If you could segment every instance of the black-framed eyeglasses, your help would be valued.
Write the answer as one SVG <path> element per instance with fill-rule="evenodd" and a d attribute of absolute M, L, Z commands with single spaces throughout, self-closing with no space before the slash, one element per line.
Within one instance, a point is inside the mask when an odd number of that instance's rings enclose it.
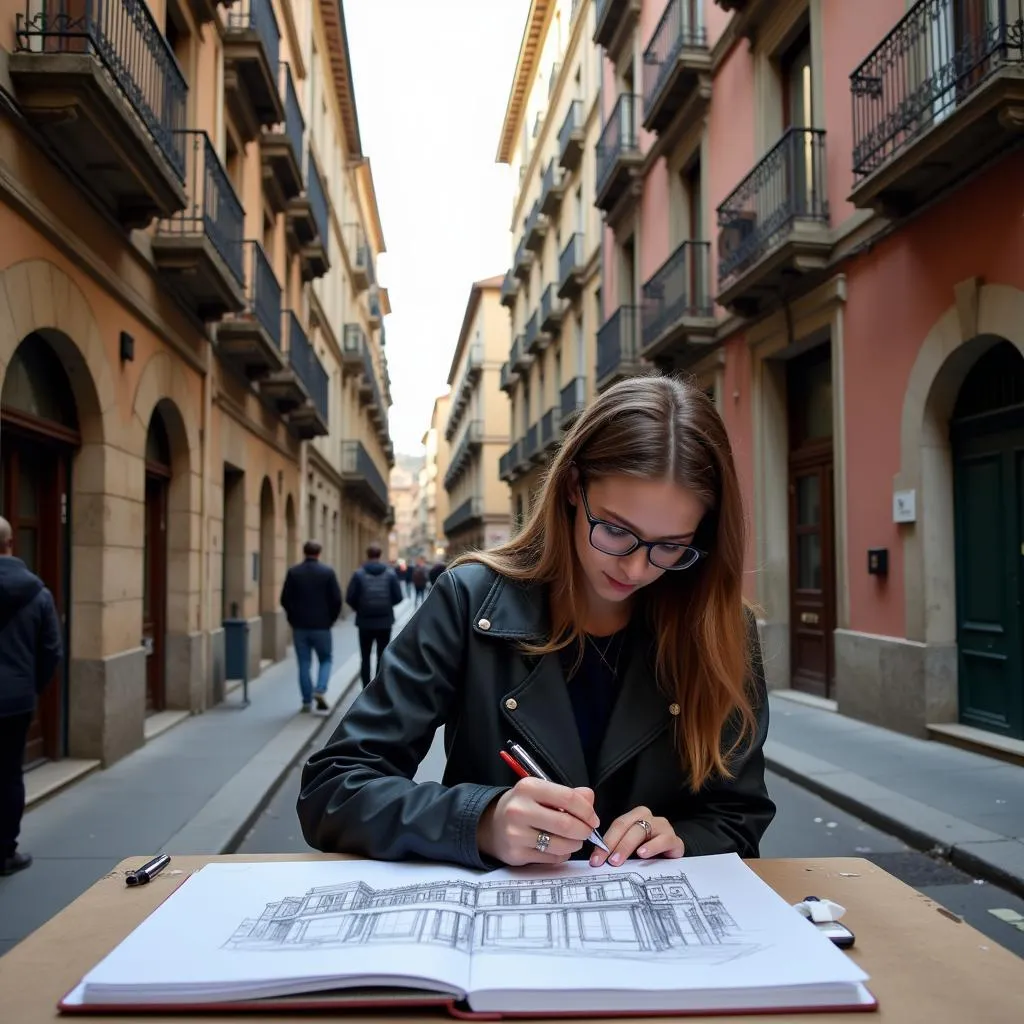
<path fill-rule="evenodd" d="M 628 556 L 641 547 L 646 548 L 650 563 L 660 569 L 671 571 L 686 569 L 696 564 L 707 552 L 687 544 L 666 542 L 652 542 L 643 540 L 629 529 L 595 517 L 591 512 L 582 483 L 580 489 L 585 514 L 589 524 L 589 541 L 594 548 L 603 553 L 620 557 Z"/>

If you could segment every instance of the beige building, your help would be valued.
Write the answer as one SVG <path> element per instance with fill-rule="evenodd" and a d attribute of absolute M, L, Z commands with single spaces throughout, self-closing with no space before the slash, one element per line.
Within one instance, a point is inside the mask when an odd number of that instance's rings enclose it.
<path fill-rule="evenodd" d="M 510 484 L 514 522 L 520 523 L 539 487 L 543 468 L 566 427 L 594 393 L 595 337 L 601 324 L 600 285 L 602 223 L 594 204 L 594 150 L 600 129 L 600 55 L 592 43 L 596 3 L 585 0 L 531 0 L 499 144 L 498 161 L 512 166 L 517 184 L 511 219 L 513 258 L 501 290 L 501 301 L 511 313 L 510 350 L 500 372 L 500 386 L 510 398 L 510 446 L 501 459 L 500 478 Z"/>
<path fill-rule="evenodd" d="M 451 399 L 443 437 L 451 449 L 443 479 L 450 511 L 442 523 L 451 557 L 471 548 L 492 548 L 508 541 L 510 517 L 507 490 L 499 480 L 498 465 L 508 445 L 508 424 L 507 403 L 500 391 L 501 370 L 507 343 L 507 319 L 500 303 L 502 278 L 498 277 L 477 282 L 472 286 L 448 379 Z"/>
<path fill-rule="evenodd" d="M 11 109 L 0 127 L 0 229 L 5 240 L 0 265 L 0 510 L 15 526 L 15 551 L 52 589 L 64 625 L 66 662 L 40 703 L 26 753 L 26 765 L 66 757 L 109 764 L 141 745 L 160 711 L 199 712 L 222 699 L 227 675 L 257 674 L 263 660 L 283 657 L 289 637 L 277 601 L 284 573 L 310 532 L 324 541 L 328 558 L 343 569 L 356 532 L 382 527 L 388 512 L 385 478 L 391 453 L 380 381 L 387 375 L 379 342 L 388 297 L 374 286 L 374 260 L 384 248 L 368 162 L 361 147 L 342 5 L 318 0 L 240 0 L 230 7 L 176 0 L 79 4 L 71 21 L 65 8 L 8 1 L 0 20 L 1 78 Z M 224 620 L 240 620 L 248 628 L 248 650 L 226 643 Z"/>
<path fill-rule="evenodd" d="M 448 541 L 444 534 L 443 526 L 449 511 L 448 493 L 442 483 L 448 468 L 450 456 L 450 447 L 444 433 L 450 409 L 450 396 L 446 394 L 435 399 L 429 427 L 423 437 L 425 460 L 421 477 L 420 506 L 419 518 L 425 547 L 433 552 L 433 560 L 447 558 Z"/>
<path fill-rule="evenodd" d="M 390 496 L 394 511 L 394 524 L 388 539 L 388 556 L 393 561 L 398 559 L 413 560 L 417 554 L 423 553 L 418 548 L 417 528 L 419 505 L 419 480 L 424 461 L 422 457 L 399 454 L 397 463 L 392 469 L 390 475 Z"/>

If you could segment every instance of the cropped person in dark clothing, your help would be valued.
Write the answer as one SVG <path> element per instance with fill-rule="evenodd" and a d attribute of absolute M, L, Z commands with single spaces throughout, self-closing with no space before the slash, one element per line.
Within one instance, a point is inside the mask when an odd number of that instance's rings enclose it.
<path fill-rule="evenodd" d="M 428 573 L 428 581 L 430 586 L 433 587 L 446 568 L 445 562 L 441 560 L 437 560 L 431 567 Z"/>
<path fill-rule="evenodd" d="M 367 562 L 353 574 L 347 589 L 346 602 L 356 613 L 356 625 L 359 637 L 361 660 L 361 681 L 364 688 L 369 685 L 371 677 L 371 655 L 375 645 L 378 669 L 384 652 L 390 640 L 395 619 L 393 607 L 402 601 L 402 591 L 396 572 L 381 561 L 381 548 L 374 543 L 367 548 Z"/>
<path fill-rule="evenodd" d="M 31 856 L 16 849 L 25 802 L 22 762 L 29 729 L 38 698 L 51 681 L 63 657 L 59 620 L 51 593 L 20 559 L 13 556 L 13 538 L 11 526 L 6 519 L 0 518 L 0 875 L 9 875 L 31 866 Z"/>
<path fill-rule="evenodd" d="M 317 711 L 329 711 L 326 695 L 333 665 L 333 647 L 332 628 L 342 611 L 342 599 L 340 585 L 333 569 L 320 561 L 321 545 L 316 540 L 308 540 L 303 549 L 304 561 L 288 570 L 282 590 L 280 601 L 292 630 L 298 664 L 302 711 L 310 712 L 315 697 Z M 318 663 L 317 681 L 314 689 L 311 676 L 312 657 L 315 652 Z"/>
<path fill-rule="evenodd" d="M 669 377 L 628 378 L 604 392 L 569 428 L 525 527 L 504 547 L 462 556 L 439 578 L 423 607 L 386 652 L 374 683 L 358 698 L 325 747 L 305 764 L 297 810 L 305 838 L 313 847 L 385 859 L 426 858 L 480 867 L 556 863 L 586 855 L 594 867 L 648 858 L 731 852 L 753 858 L 776 810 L 765 787 L 763 746 L 768 728 L 768 707 L 756 622 L 743 600 L 744 514 L 729 439 L 714 404 L 694 384 Z M 530 750 L 553 781 L 518 778 L 497 754 L 510 739 Z M 412 778 L 443 723 L 447 759 L 442 783 L 414 783 Z M 600 828 L 610 852 L 585 844 L 592 829 Z"/>

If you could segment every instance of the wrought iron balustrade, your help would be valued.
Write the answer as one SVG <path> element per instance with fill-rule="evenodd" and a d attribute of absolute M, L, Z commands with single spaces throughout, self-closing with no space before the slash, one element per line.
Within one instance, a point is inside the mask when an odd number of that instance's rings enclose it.
<path fill-rule="evenodd" d="M 644 285 L 642 290 L 643 300 L 643 346 L 651 344 L 667 329 L 684 317 L 714 317 L 714 311 L 709 280 L 710 242 L 688 241 L 682 243 Z"/>
<path fill-rule="evenodd" d="M 315 160 L 310 156 L 307 161 L 307 193 L 314 220 L 316 224 L 321 245 L 326 249 L 328 245 L 328 228 L 329 220 L 327 199 Z"/>
<path fill-rule="evenodd" d="M 295 89 L 292 74 L 287 63 L 281 62 L 281 72 L 284 83 L 284 90 L 285 132 L 293 151 L 296 160 L 301 170 L 303 157 L 305 124 Z"/>
<path fill-rule="evenodd" d="M 353 440 L 346 440 L 342 442 L 341 459 L 341 471 L 343 475 L 362 477 L 366 480 L 370 488 L 386 509 L 388 502 L 388 486 L 369 453 L 361 442 Z"/>
<path fill-rule="evenodd" d="M 618 96 L 606 122 L 603 127 L 596 147 L 597 179 L 597 191 L 601 192 L 608 182 L 619 159 L 626 154 L 639 154 L 638 115 L 638 95 L 625 93 Z"/>
<path fill-rule="evenodd" d="M 312 347 L 294 312 L 289 310 L 285 316 L 288 330 L 288 349 L 289 363 L 308 393 L 321 417 L 326 421 L 328 412 L 328 376 Z"/>
<path fill-rule="evenodd" d="M 268 64 L 272 70 L 279 65 L 280 32 L 274 11 L 270 0 L 236 0 L 237 7 L 232 7 L 228 14 L 228 28 L 243 31 L 252 30 L 260 40 L 266 52 Z"/>
<path fill-rule="evenodd" d="M 645 117 L 650 111 L 683 48 L 707 47 L 707 35 L 703 20 L 703 9 L 702 0 L 669 0 L 643 55 L 643 92 Z"/>
<path fill-rule="evenodd" d="M 246 287 L 247 312 L 254 316 L 278 349 L 281 350 L 282 307 L 281 298 L 281 288 L 271 265 L 260 243 L 256 241 L 247 241 L 245 245 Z"/>
<path fill-rule="evenodd" d="M 584 376 L 577 376 L 562 387 L 560 394 L 559 417 L 562 424 L 566 423 L 585 407 L 586 382 Z"/>
<path fill-rule="evenodd" d="M 559 130 L 558 138 L 560 154 L 564 154 L 572 141 L 572 135 L 583 128 L 583 100 L 575 99 L 570 104 Z"/>
<path fill-rule="evenodd" d="M 599 381 L 616 372 L 621 364 L 632 362 L 637 359 L 639 351 L 638 340 L 639 308 L 631 305 L 623 305 L 618 308 L 598 331 L 597 340 L 597 377 Z"/>
<path fill-rule="evenodd" d="M 582 232 L 575 232 L 568 240 L 559 257 L 559 280 L 560 286 L 565 284 L 570 276 L 581 269 L 584 265 L 583 250 L 584 237 Z"/>

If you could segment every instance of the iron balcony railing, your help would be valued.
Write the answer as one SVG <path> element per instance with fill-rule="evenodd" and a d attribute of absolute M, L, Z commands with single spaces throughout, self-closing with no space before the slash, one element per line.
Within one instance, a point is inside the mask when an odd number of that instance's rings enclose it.
<path fill-rule="evenodd" d="M 328 415 L 328 376 L 312 347 L 294 312 L 289 310 L 286 315 L 289 363 L 311 398 L 315 407 L 326 423 Z"/>
<path fill-rule="evenodd" d="M 718 274 L 720 284 L 749 267 L 784 238 L 798 218 L 828 223 L 829 213 L 825 187 L 825 131 L 811 128 L 790 128 L 718 208 L 718 225 L 720 229 Z"/>
<path fill-rule="evenodd" d="M 559 418 L 561 423 L 566 423 L 579 412 L 585 407 L 586 382 L 584 376 L 577 376 L 563 386 L 560 393 Z"/>
<path fill-rule="evenodd" d="M 539 451 L 538 438 L 538 425 L 535 421 L 526 431 L 523 446 L 523 453 L 526 458 L 530 458 Z"/>
<path fill-rule="evenodd" d="M 532 254 L 526 247 L 526 241 L 525 236 L 519 240 L 515 256 L 514 267 L 518 270 L 528 270 L 531 265 Z"/>
<path fill-rule="evenodd" d="M 635 361 L 638 356 L 638 338 L 639 308 L 631 305 L 623 305 L 618 308 L 598 331 L 597 340 L 597 379 L 601 380 L 614 373 L 621 364 Z"/>
<path fill-rule="evenodd" d="M 388 487 L 386 482 L 365 447 L 360 441 L 352 440 L 343 440 L 342 444 L 341 457 L 341 473 L 349 475 L 357 475 L 365 478 L 376 496 L 386 508 L 388 504 Z"/>
<path fill-rule="evenodd" d="M 516 470 L 519 460 L 519 442 L 517 441 L 511 445 L 507 451 L 499 457 L 499 478 L 506 479 Z"/>
<path fill-rule="evenodd" d="M 361 355 L 366 347 L 365 336 L 363 329 L 359 324 L 353 323 L 348 323 L 344 325 L 343 336 L 343 351 L 346 353 L 352 353 Z"/>
<path fill-rule="evenodd" d="M 559 258 L 559 283 L 560 287 L 565 284 L 569 277 L 580 270 L 583 266 L 583 249 L 584 237 L 582 232 L 576 232 L 570 237 Z"/>
<path fill-rule="evenodd" d="M 505 273 L 501 290 L 501 300 L 507 304 L 509 300 L 514 300 L 518 288 L 516 280 L 510 269 Z"/>
<path fill-rule="evenodd" d="M 246 311 L 250 316 L 254 316 L 280 351 L 281 348 L 282 309 L 281 298 L 281 288 L 271 265 L 260 243 L 256 241 L 246 241 L 245 246 L 246 288 Z"/>
<path fill-rule="evenodd" d="M 545 448 L 554 441 L 556 433 L 558 429 L 558 417 L 559 411 L 558 407 L 553 407 L 542 415 L 540 426 L 540 445 Z"/>
<path fill-rule="evenodd" d="M 540 207 L 542 213 L 556 214 L 561 201 L 563 182 L 563 173 L 553 157 L 549 161 L 542 176 L 542 185 Z"/>
<path fill-rule="evenodd" d="M 362 348 L 363 370 L 364 377 L 370 385 L 374 402 L 379 410 L 383 413 L 385 408 L 383 402 L 377 375 L 373 360 L 370 346 L 364 344 Z"/>
<path fill-rule="evenodd" d="M 470 497 L 463 502 L 444 520 L 443 529 L 446 535 L 451 533 L 468 523 L 483 516 L 483 505 L 481 497 Z"/>
<path fill-rule="evenodd" d="M 602 191 L 613 173 L 617 161 L 626 154 L 639 154 L 638 118 L 637 113 L 639 96 L 629 93 L 625 93 L 618 96 L 603 128 L 596 147 L 597 175 L 597 192 Z"/>
<path fill-rule="evenodd" d="M 528 320 L 524 330 L 525 345 L 528 350 L 532 347 L 537 340 L 540 334 L 538 310 L 535 309 L 533 313 Z"/>
<path fill-rule="evenodd" d="M 954 0 L 919 0 L 851 75 L 854 174 L 861 178 L 869 175 L 944 118 L 950 110 L 976 90 L 991 74 L 1006 66 L 1024 64 L 1024 4 L 1019 0 L 991 0 L 987 3 L 964 4 Z"/>
<path fill-rule="evenodd" d="M 518 335 L 513 342 L 510 351 L 510 356 L 509 363 L 513 370 L 515 370 L 523 357 L 523 335 Z"/>
<path fill-rule="evenodd" d="M 16 24 L 16 49 L 32 53 L 73 53 L 90 54 L 98 60 L 129 104 L 181 181 L 185 178 L 185 140 L 187 84 L 173 53 L 144 0 L 48 0 L 42 5 L 39 0 L 27 0 L 25 13 L 18 13 Z"/>
<path fill-rule="evenodd" d="M 643 286 L 643 326 L 642 333 L 644 347 L 655 341 L 667 329 L 684 317 L 712 317 L 714 313 L 709 279 L 710 263 L 710 242 L 686 241 L 681 244 L 658 270 Z"/>
<path fill-rule="evenodd" d="M 251 30 L 256 34 L 265 49 L 269 66 L 273 69 L 279 65 L 280 33 L 271 0 L 238 0 L 237 9 L 231 9 L 228 15 L 228 28 L 238 30 Z"/>
<path fill-rule="evenodd" d="M 283 82 L 285 121 L 285 132 L 293 151 L 297 164 L 301 169 L 302 165 L 304 146 L 304 120 L 295 90 L 293 78 L 288 64 L 282 61 L 281 68 Z"/>
<path fill-rule="evenodd" d="M 308 166 L 307 175 L 307 192 L 313 217 L 316 223 L 320 242 L 326 251 L 328 244 L 328 206 L 326 196 L 315 159 L 310 155 L 307 161 Z"/>
<path fill-rule="evenodd" d="M 570 104 L 559 131 L 559 153 L 564 154 L 570 144 L 573 133 L 582 128 L 583 116 L 583 100 L 575 99 Z"/>
<path fill-rule="evenodd" d="M 206 133 L 202 131 L 188 130 L 178 133 L 184 137 L 184 150 L 186 154 L 186 205 L 184 209 L 158 222 L 157 232 L 166 235 L 205 235 L 239 284 L 244 284 L 243 254 L 244 210 Z"/>
<path fill-rule="evenodd" d="M 643 85 L 644 115 L 648 115 L 661 92 L 662 88 L 680 53 L 684 48 L 707 47 L 707 35 L 703 20 L 703 0 L 669 0 L 643 55 Z"/>

